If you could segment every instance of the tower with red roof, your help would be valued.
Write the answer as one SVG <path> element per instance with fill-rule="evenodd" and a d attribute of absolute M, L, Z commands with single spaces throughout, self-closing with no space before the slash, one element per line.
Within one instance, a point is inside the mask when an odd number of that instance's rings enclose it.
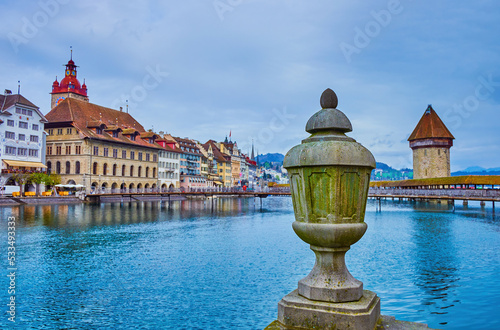
<path fill-rule="evenodd" d="M 430 104 L 421 119 L 408 139 L 410 147 L 413 151 L 413 178 L 416 179 L 446 177 L 450 176 L 450 149 L 453 145 L 454 136 L 450 132 L 434 110 Z"/>
<path fill-rule="evenodd" d="M 72 50 L 70 59 L 66 65 L 65 74 L 64 78 L 58 83 L 57 76 L 52 85 L 51 100 L 51 110 L 67 97 L 74 98 L 88 102 L 87 89 L 85 81 L 82 86 L 77 78 L 77 67 L 72 59 Z"/>

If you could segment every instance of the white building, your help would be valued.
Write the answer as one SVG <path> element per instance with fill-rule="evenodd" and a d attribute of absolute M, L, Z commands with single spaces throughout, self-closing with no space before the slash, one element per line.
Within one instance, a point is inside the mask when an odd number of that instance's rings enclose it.
<path fill-rule="evenodd" d="M 159 187 L 163 190 L 180 187 L 180 152 L 173 149 L 170 145 L 175 142 L 166 140 L 162 138 L 155 141 L 164 149 L 159 151 L 158 175 Z"/>
<path fill-rule="evenodd" d="M 2 175 L 1 186 L 5 183 L 12 174 L 18 172 L 27 173 L 39 171 L 45 171 L 45 139 L 44 124 L 48 122 L 37 106 L 19 94 L 12 95 L 6 90 L 5 95 L 0 95 L 0 154 Z"/>

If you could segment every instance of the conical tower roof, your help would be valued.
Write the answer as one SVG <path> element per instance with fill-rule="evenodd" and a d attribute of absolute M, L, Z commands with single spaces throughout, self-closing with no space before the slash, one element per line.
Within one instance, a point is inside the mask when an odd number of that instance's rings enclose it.
<path fill-rule="evenodd" d="M 454 137 L 448 129 L 434 110 L 430 104 L 424 114 L 408 139 L 408 141 L 412 141 L 421 139 L 440 138 L 455 139 Z"/>

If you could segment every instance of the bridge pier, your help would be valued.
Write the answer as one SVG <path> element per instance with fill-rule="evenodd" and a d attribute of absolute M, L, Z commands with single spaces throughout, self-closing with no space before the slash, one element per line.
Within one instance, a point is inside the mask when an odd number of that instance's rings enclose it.
<path fill-rule="evenodd" d="M 463 206 L 468 206 L 468 200 L 463 200 Z"/>
<path fill-rule="evenodd" d="M 483 201 L 481 201 L 480 204 L 481 207 L 483 207 L 487 204 Z"/>

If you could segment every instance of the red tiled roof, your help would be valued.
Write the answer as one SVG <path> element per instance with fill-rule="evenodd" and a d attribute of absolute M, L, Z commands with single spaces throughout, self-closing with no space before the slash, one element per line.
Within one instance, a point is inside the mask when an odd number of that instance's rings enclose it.
<path fill-rule="evenodd" d="M 203 144 L 203 147 L 207 150 L 208 150 L 208 146 L 211 145 L 213 151 L 214 157 L 218 162 L 228 162 L 228 161 L 227 157 L 222 154 L 217 146 L 215 141 L 214 140 L 210 140 Z"/>
<path fill-rule="evenodd" d="M 454 136 L 450 132 L 434 110 L 430 104 L 424 114 L 408 139 L 408 141 L 411 141 L 419 139 L 438 138 L 443 138 L 454 139 Z"/>
<path fill-rule="evenodd" d="M 140 138 L 136 138 L 136 140 L 132 141 L 124 135 L 130 134 L 140 134 L 145 131 L 142 125 L 138 122 L 128 113 L 104 107 L 84 101 L 73 98 L 67 98 L 51 110 L 46 116 L 49 122 L 48 127 L 57 127 L 57 124 L 70 123 L 75 127 L 80 130 L 84 137 L 95 139 L 106 140 L 111 142 L 115 142 L 155 148 L 161 148 L 159 145 L 150 143 Z M 110 126 L 116 129 L 120 128 L 122 132 L 118 131 L 118 137 L 113 137 L 112 134 L 108 134 L 109 129 L 105 129 L 102 134 L 97 134 L 92 128 L 96 124 Z"/>

